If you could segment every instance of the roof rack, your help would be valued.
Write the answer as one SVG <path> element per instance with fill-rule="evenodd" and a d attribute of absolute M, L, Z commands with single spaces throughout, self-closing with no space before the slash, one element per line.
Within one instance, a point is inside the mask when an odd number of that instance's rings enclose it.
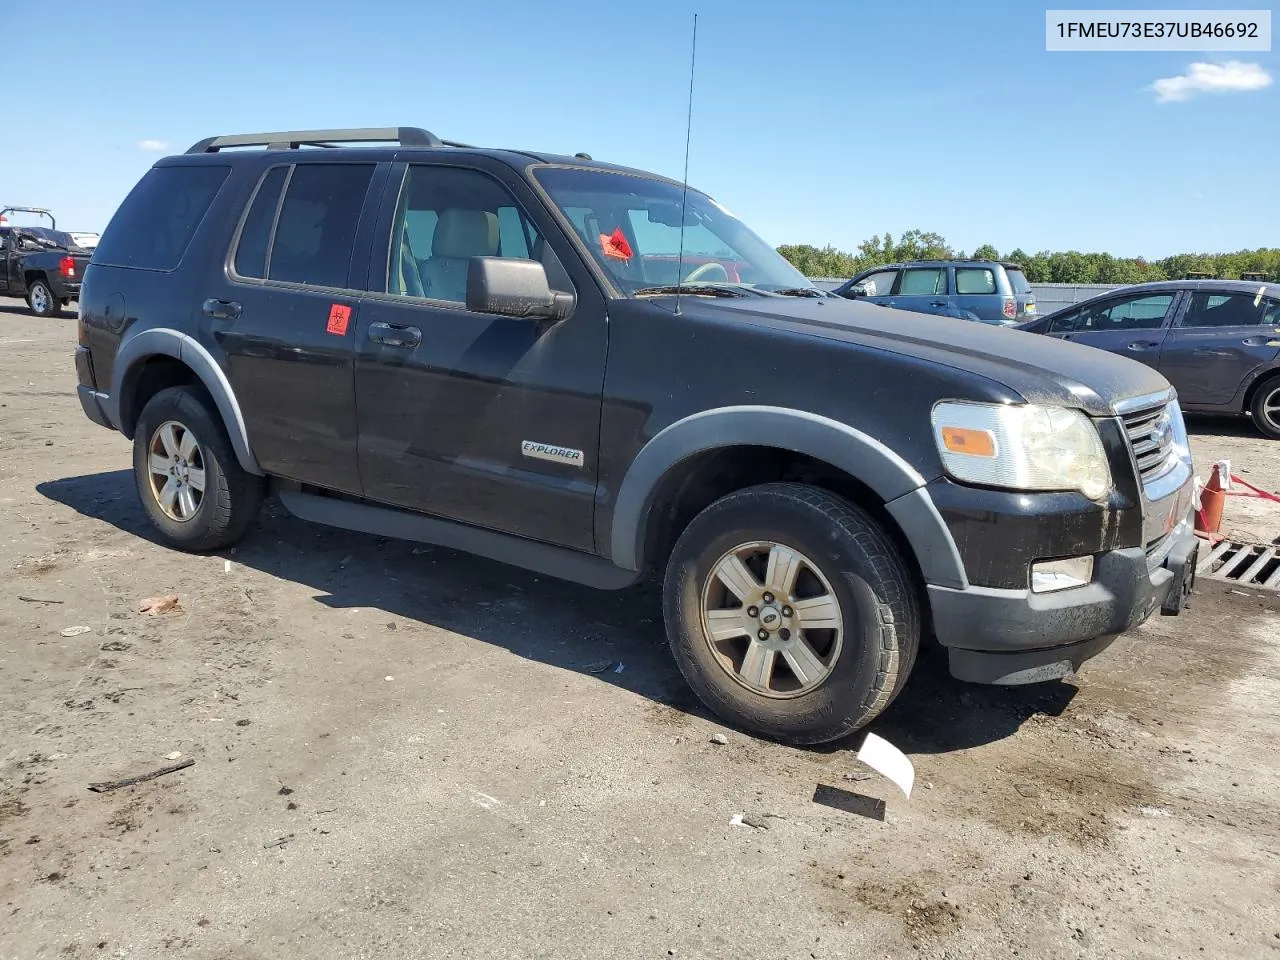
<path fill-rule="evenodd" d="M 261 146 L 270 149 L 297 149 L 305 146 L 330 147 L 344 143 L 396 142 L 403 146 L 434 147 L 450 145 L 429 131 L 415 127 L 386 127 L 289 131 L 219 136 L 204 139 L 191 146 L 186 154 L 215 153 L 225 148 Z"/>
<path fill-rule="evenodd" d="M 21 213 L 28 213 L 48 218 L 50 222 L 50 229 L 56 229 L 56 221 L 53 215 L 49 209 L 44 208 L 21 206 L 4 206 L 0 211 L 0 221 L 5 220 L 5 215 L 12 212 Z"/>

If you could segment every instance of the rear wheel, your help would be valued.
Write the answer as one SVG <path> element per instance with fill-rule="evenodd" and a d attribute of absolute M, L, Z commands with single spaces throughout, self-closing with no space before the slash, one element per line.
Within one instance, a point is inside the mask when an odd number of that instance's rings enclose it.
<path fill-rule="evenodd" d="M 1273 377 L 1259 386 L 1254 396 L 1250 411 L 1252 420 L 1259 431 L 1271 439 L 1280 439 L 1280 377 Z"/>
<path fill-rule="evenodd" d="M 161 390 L 146 404 L 139 419 L 134 439 L 134 474 L 140 499 L 151 522 L 171 545 L 189 551 L 207 551 L 235 544 L 255 517 L 263 498 L 264 484 L 262 478 L 248 473 L 239 465 L 221 420 L 200 388 L 185 386 Z"/>
<path fill-rule="evenodd" d="M 728 722 L 771 738 L 799 744 L 816 744 L 841 738 L 873 720 L 899 692 L 914 663 L 920 635 L 918 597 L 914 582 L 896 546 L 872 516 L 852 504 L 822 490 L 797 484 L 777 483 L 750 488 L 725 496 L 698 515 L 680 536 L 668 564 L 663 596 L 666 625 L 674 656 L 687 681 L 709 707 Z"/>
<path fill-rule="evenodd" d="M 54 296 L 47 282 L 41 278 L 31 282 L 28 288 L 27 301 L 29 308 L 34 315 L 42 317 L 56 317 L 61 311 L 61 301 Z"/>

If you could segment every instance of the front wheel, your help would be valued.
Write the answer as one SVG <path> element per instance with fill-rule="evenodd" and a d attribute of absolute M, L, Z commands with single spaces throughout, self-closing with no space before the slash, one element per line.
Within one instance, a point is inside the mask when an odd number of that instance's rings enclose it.
<path fill-rule="evenodd" d="M 1252 420 L 1259 431 L 1270 439 L 1280 439 L 1280 377 L 1273 377 L 1259 387 L 1254 396 L 1250 411 Z"/>
<path fill-rule="evenodd" d="M 203 391 L 194 387 L 174 387 L 160 391 L 147 402 L 138 421 L 134 439 L 134 474 L 139 495 L 149 519 L 170 545 L 194 552 L 218 549 L 236 543 L 257 514 L 264 493 L 263 478 L 248 473 L 239 464 L 222 423 Z"/>
<path fill-rule="evenodd" d="M 870 514 L 827 491 L 798 484 L 774 483 L 741 490 L 718 500 L 696 517 L 679 537 L 668 563 L 664 589 L 664 611 L 668 635 L 677 665 L 703 702 L 726 721 L 765 736 L 798 745 L 834 741 L 864 726 L 884 710 L 902 688 L 914 662 L 921 637 L 918 590 L 894 542 Z"/>
<path fill-rule="evenodd" d="M 61 311 L 61 301 L 54 296 L 46 280 L 34 280 L 28 288 L 27 303 L 30 310 L 34 315 L 41 317 L 57 317 Z"/>

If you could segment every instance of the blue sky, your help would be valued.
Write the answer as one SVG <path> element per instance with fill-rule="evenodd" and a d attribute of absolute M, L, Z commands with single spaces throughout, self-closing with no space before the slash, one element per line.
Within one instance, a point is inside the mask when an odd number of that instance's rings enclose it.
<path fill-rule="evenodd" d="M 461 141 L 591 155 L 679 177 L 683 165 L 690 14 L 700 13 L 690 178 L 773 243 L 830 243 L 849 250 L 874 233 L 918 228 L 940 232 L 956 247 L 1099 250 L 1153 258 L 1184 251 L 1217 251 L 1279 244 L 1280 82 L 1249 90 L 1198 92 L 1216 79 L 1229 88 L 1280 75 L 1277 53 L 1046 53 L 1044 5 L 1018 0 L 870 3 L 736 0 L 589 3 L 409 0 L 221 0 L 215 3 L 60 1 L 56 15 L 37 3 L 13 3 L 5 15 L 4 60 L 10 77 L 24 77 L 26 116 L 9 102 L 0 162 L 0 202 L 53 207 L 64 229 L 100 230 L 132 183 L 164 152 L 177 152 L 210 134 L 327 126 L 418 125 Z M 1154 81 L 1177 79 L 1162 88 L 1184 98 L 1160 103 Z M 54 15 L 56 43 L 17 39 L 45 37 Z M 1201 2 L 1189 8 L 1263 6 Z"/>

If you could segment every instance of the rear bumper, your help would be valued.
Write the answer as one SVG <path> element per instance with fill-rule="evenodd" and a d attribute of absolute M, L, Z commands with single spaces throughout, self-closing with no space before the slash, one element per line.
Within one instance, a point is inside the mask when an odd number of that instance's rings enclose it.
<path fill-rule="evenodd" d="M 107 395 L 100 393 L 82 384 L 77 386 L 78 397 L 86 417 L 96 424 L 114 430 L 118 428 L 112 423 L 107 411 L 109 405 Z"/>
<path fill-rule="evenodd" d="M 951 672 L 959 679 L 982 683 L 1019 684 L 1059 678 L 1077 669 L 1086 660 L 1105 649 L 1116 636 L 1142 623 L 1158 608 L 1167 614 L 1178 614 L 1194 581 L 1197 542 L 1189 513 L 1150 556 L 1143 548 L 1118 549 L 1096 556 L 1093 581 L 1083 586 L 1048 593 L 969 586 L 960 590 L 930 585 L 928 591 L 937 637 L 949 650 Z"/>

